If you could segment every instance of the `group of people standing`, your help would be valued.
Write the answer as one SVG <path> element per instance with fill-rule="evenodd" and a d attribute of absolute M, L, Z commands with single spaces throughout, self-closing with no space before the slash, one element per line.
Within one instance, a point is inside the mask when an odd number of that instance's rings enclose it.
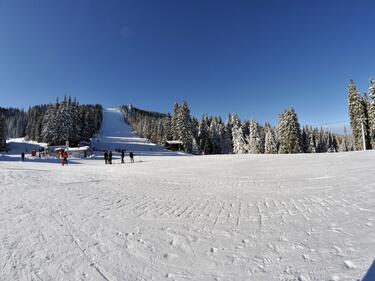
<path fill-rule="evenodd" d="M 111 150 L 104 152 L 104 156 L 105 164 L 112 164 L 112 161 L 113 155 Z M 125 163 L 124 158 L 125 158 L 125 154 L 126 150 L 125 149 L 121 149 L 121 163 L 123 164 Z M 134 154 L 133 152 L 129 152 L 130 162 L 133 163 L 134 163 Z"/>
<path fill-rule="evenodd" d="M 112 164 L 112 151 L 105 151 L 104 154 L 105 164 Z"/>

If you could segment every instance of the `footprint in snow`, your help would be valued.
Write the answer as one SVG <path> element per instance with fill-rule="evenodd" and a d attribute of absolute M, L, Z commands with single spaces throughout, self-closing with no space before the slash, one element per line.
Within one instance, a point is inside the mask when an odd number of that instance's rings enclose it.
<path fill-rule="evenodd" d="M 217 248 L 213 247 L 210 249 L 211 254 L 212 253 L 215 253 L 219 250 Z"/>
<path fill-rule="evenodd" d="M 341 278 L 337 275 L 332 275 L 330 279 L 328 280 L 331 281 L 339 281 L 340 279 Z"/>
<path fill-rule="evenodd" d="M 172 260 L 178 258 L 178 255 L 176 254 L 171 253 L 167 253 L 163 255 L 163 258 L 168 260 Z"/>
<path fill-rule="evenodd" d="M 349 260 L 346 260 L 345 259 L 344 264 L 348 269 L 352 269 L 356 268 L 356 267 L 353 262 Z"/>

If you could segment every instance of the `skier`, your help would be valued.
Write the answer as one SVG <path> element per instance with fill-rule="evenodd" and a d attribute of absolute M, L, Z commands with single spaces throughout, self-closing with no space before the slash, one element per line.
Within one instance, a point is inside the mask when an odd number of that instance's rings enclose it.
<path fill-rule="evenodd" d="M 109 160 L 109 164 L 112 164 L 112 151 L 109 151 L 108 160 Z"/>
<path fill-rule="evenodd" d="M 24 161 L 25 159 L 25 153 L 23 151 L 21 154 L 21 160 Z"/>
<path fill-rule="evenodd" d="M 122 164 L 126 162 L 124 162 L 125 151 L 123 148 L 121 151 L 121 162 Z"/>
<path fill-rule="evenodd" d="M 105 164 L 108 164 L 108 152 L 106 151 L 105 150 L 104 155 Z"/>
<path fill-rule="evenodd" d="M 63 153 L 63 158 L 64 164 L 68 165 L 68 152 L 65 150 Z"/>
<path fill-rule="evenodd" d="M 130 152 L 129 155 L 131 163 L 134 163 L 134 153 L 132 152 Z"/>

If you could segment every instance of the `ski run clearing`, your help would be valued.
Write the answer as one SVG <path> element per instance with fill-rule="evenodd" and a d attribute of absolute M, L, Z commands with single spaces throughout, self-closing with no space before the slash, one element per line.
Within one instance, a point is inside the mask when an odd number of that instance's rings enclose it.
<path fill-rule="evenodd" d="M 328 154 L 171 156 L 161 148 L 150 150 L 146 141 L 135 157 L 135 164 L 121 164 L 117 154 L 112 165 L 104 165 L 103 159 L 98 156 L 91 159 L 75 160 L 63 167 L 52 160 L 0 161 L 0 280 L 256 280 L 295 280 L 299 281 L 322 280 L 361 280 L 372 264 L 375 254 L 375 151 Z M 99 143 L 111 143 L 117 138 L 123 146 L 130 143 L 130 135 L 121 138 L 121 132 L 105 131 L 107 122 L 103 120 L 103 128 Z M 104 118 L 118 118 L 116 111 L 107 111 Z M 14 155 L 0 160 L 16 160 Z"/>

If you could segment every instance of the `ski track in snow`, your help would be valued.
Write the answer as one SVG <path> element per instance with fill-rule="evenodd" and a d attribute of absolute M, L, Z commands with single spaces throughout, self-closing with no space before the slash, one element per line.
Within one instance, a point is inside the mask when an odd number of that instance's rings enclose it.
<path fill-rule="evenodd" d="M 374 259 L 375 247 L 375 180 L 374 151 L 349 153 L 296 155 L 230 155 L 191 157 L 143 156 L 141 163 L 104 165 L 102 160 L 80 160 L 81 164 L 65 166 L 43 163 L 0 162 L 0 280 L 257 280 L 317 280 L 357 280 L 363 277 Z M 105 147 L 104 136 L 100 142 Z"/>

